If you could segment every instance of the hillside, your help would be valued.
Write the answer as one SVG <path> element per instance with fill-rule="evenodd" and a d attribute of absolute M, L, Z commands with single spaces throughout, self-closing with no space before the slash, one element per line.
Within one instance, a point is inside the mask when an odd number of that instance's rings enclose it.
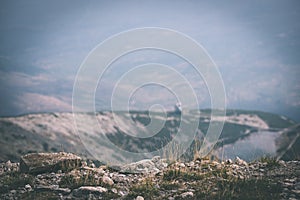
<path fill-rule="evenodd" d="M 74 117 L 72 113 L 53 113 L 31 114 L 15 117 L 6 117 L 0 118 L 0 149 L 1 153 L 0 161 L 4 161 L 11 160 L 17 162 L 21 155 L 32 152 L 56 152 L 61 151 L 72 152 L 86 158 L 94 159 L 88 152 L 82 142 L 82 135 L 91 140 L 88 147 L 93 148 L 100 144 L 101 148 L 99 152 L 100 157 L 110 156 L 116 159 L 125 159 L 114 154 L 107 144 L 102 144 L 100 139 L 95 139 L 97 135 L 105 133 L 108 138 L 116 145 L 132 152 L 136 152 L 151 151 L 157 149 L 171 141 L 178 131 L 180 127 L 180 123 L 187 124 L 194 120 L 200 119 L 197 133 L 196 140 L 201 142 L 207 131 L 210 121 L 217 122 L 225 119 L 225 124 L 213 154 L 220 158 L 227 159 L 238 156 L 245 160 L 250 161 L 265 155 L 275 156 L 279 156 L 287 160 L 299 158 L 299 140 L 299 127 L 291 120 L 283 116 L 256 111 L 228 110 L 226 117 L 214 116 L 210 116 L 212 110 L 201 110 L 198 116 L 194 110 L 189 112 L 185 121 L 180 121 L 180 115 L 173 113 L 167 113 L 167 117 L 160 113 L 151 113 L 151 119 L 149 113 L 145 112 L 132 111 L 128 114 L 123 112 L 114 113 L 114 115 L 110 112 L 100 112 L 95 114 L 99 123 L 98 129 L 91 132 L 90 118 L 94 117 L 92 113 L 78 113 L 77 116 L 80 120 L 78 126 L 80 130 L 75 131 Z M 147 132 L 146 126 L 155 121 L 160 127 L 154 127 L 156 134 Z M 192 158 L 188 151 L 183 159 L 191 160 Z M 190 152 L 193 152 L 196 147 L 194 142 L 191 147 Z M 132 124 L 126 123 L 128 118 L 132 120 Z M 142 159 L 137 156 L 136 160 Z"/>

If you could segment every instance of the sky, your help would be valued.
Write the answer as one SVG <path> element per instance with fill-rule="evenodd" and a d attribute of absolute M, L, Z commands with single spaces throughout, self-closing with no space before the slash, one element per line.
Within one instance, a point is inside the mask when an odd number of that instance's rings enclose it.
<path fill-rule="evenodd" d="M 218 67 L 225 86 L 227 108 L 267 111 L 287 116 L 295 120 L 300 121 L 300 2 L 296 0 L 265 0 L 243 1 L 234 0 L 222 1 L 198 1 L 194 0 L 178 1 L 76 1 L 65 0 L 37 1 L 1 1 L 0 16 L 0 116 L 13 116 L 27 113 L 72 111 L 72 95 L 75 78 L 80 66 L 91 50 L 111 36 L 131 29 L 147 27 L 158 27 L 171 29 L 187 35 L 203 46 Z M 162 52 L 151 50 L 147 50 L 124 56 L 111 66 L 110 73 L 100 84 L 96 94 L 97 108 L 102 109 L 107 108 L 112 88 L 115 83 L 125 71 L 136 65 L 152 62 L 164 63 L 172 66 L 187 77 L 197 94 L 200 108 L 210 107 L 210 98 L 205 85 L 201 77 L 194 76 L 192 69 L 189 65 L 175 56 Z M 175 103 L 171 93 L 162 88 L 151 86 L 143 91 L 136 91 L 133 101 L 136 105 L 157 103 L 163 99 L 163 104 L 169 106 Z"/>

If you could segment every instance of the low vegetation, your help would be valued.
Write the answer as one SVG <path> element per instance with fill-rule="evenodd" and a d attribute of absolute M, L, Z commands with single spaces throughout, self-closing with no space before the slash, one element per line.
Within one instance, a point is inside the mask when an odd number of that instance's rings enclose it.
<path fill-rule="evenodd" d="M 62 178 L 59 184 L 61 188 L 68 188 L 73 189 L 78 188 L 81 186 L 97 186 L 101 185 L 102 186 L 104 185 L 101 180 L 101 177 L 99 177 L 91 171 L 87 171 L 81 175 L 79 177 L 79 170 L 76 174 L 77 170 L 74 170 L 73 173 L 69 173 L 62 177 Z"/>
<path fill-rule="evenodd" d="M 243 179 L 232 175 L 228 175 L 226 168 L 216 169 L 203 173 L 187 170 L 181 170 L 170 168 L 164 172 L 161 177 L 157 177 L 158 181 L 148 181 L 142 184 L 138 183 L 131 188 L 127 199 L 133 198 L 139 195 L 147 198 L 144 199 L 164 199 L 165 197 L 160 195 L 162 194 L 157 191 L 163 191 L 166 193 L 172 194 L 176 200 L 183 199 L 196 199 L 194 200 L 203 199 L 251 199 L 281 199 L 280 194 L 282 190 L 281 186 L 277 183 L 272 182 L 270 179 L 255 178 Z M 193 196 L 185 196 L 181 194 L 191 191 L 193 192 Z M 153 184 L 156 182 L 156 185 Z"/>
<path fill-rule="evenodd" d="M 3 173 L 0 177 L 1 188 L 0 186 L 0 194 L 8 192 L 8 191 L 18 189 L 19 187 L 23 187 L 27 184 L 33 184 L 34 178 L 33 176 L 28 174 L 24 174 L 19 172 L 13 171 L 15 172 L 11 172 L 4 174 Z"/>
<path fill-rule="evenodd" d="M 267 156 L 263 156 L 265 157 L 261 157 L 259 160 L 260 162 L 265 163 L 266 163 L 268 168 L 270 168 L 275 167 L 280 165 L 278 161 L 275 157 Z"/>

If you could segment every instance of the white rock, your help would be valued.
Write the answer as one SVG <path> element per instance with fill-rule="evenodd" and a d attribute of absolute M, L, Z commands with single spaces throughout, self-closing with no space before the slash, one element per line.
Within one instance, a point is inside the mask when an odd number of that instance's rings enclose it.
<path fill-rule="evenodd" d="M 286 165 L 285 161 L 281 160 L 279 160 L 278 163 L 283 166 L 287 166 Z"/>
<path fill-rule="evenodd" d="M 97 186 L 96 187 L 92 186 L 82 186 L 78 188 L 73 191 L 73 195 L 76 196 L 81 197 L 83 195 L 92 194 L 90 193 L 94 194 L 97 194 L 107 192 L 107 189 L 103 187 Z"/>
<path fill-rule="evenodd" d="M 238 157 L 236 157 L 236 163 L 243 166 L 248 166 L 248 163 L 247 162 L 243 160 Z"/>
<path fill-rule="evenodd" d="M 111 191 L 116 194 L 118 193 L 117 189 L 116 188 L 112 188 Z"/>
<path fill-rule="evenodd" d="M 114 184 L 114 181 L 110 178 L 108 176 L 104 175 L 102 179 L 103 183 L 104 183 L 111 186 Z"/>
<path fill-rule="evenodd" d="M 292 190 L 292 192 L 297 193 L 295 194 L 300 194 L 300 190 Z"/>
<path fill-rule="evenodd" d="M 195 164 L 192 160 L 189 164 L 190 167 L 193 167 Z"/>
<path fill-rule="evenodd" d="M 11 190 L 10 193 L 12 194 L 16 194 L 18 192 L 15 190 Z"/>
<path fill-rule="evenodd" d="M 180 163 L 179 165 L 182 169 L 183 167 L 184 169 L 185 165 L 184 163 Z"/>
<path fill-rule="evenodd" d="M 231 159 L 227 159 L 229 160 L 226 160 L 226 164 L 232 164 L 233 163 Z"/>
<path fill-rule="evenodd" d="M 119 191 L 119 195 L 121 196 L 125 196 L 127 193 L 124 191 Z"/>
<path fill-rule="evenodd" d="M 189 196 L 192 197 L 194 196 L 193 192 L 184 192 L 186 193 L 182 193 L 181 196 L 183 198 L 185 198 Z"/>
<path fill-rule="evenodd" d="M 31 185 L 27 184 L 25 186 L 26 191 L 27 190 L 31 190 L 32 189 Z"/>
<path fill-rule="evenodd" d="M 138 173 L 143 174 L 152 173 L 156 174 L 159 173 L 160 170 L 156 167 L 156 165 L 153 161 L 149 159 L 145 159 L 137 162 L 128 164 L 121 167 L 121 172 L 134 173 Z"/>
<path fill-rule="evenodd" d="M 9 168 L 13 167 L 12 166 L 12 164 L 10 160 L 9 159 L 6 163 L 6 167 Z"/>
<path fill-rule="evenodd" d="M 143 200 L 145 199 L 141 196 L 138 196 L 137 195 L 136 200 Z"/>

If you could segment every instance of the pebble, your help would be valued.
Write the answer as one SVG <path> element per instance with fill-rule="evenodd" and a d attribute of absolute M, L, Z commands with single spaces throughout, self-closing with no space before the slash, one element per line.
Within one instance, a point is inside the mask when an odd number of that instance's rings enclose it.
<path fill-rule="evenodd" d="M 116 188 L 112 188 L 111 191 L 116 194 L 118 193 L 117 189 Z"/>
<path fill-rule="evenodd" d="M 193 192 L 184 192 L 186 193 L 182 193 L 181 196 L 183 198 L 185 198 L 189 196 L 192 197 L 194 196 Z"/>
<path fill-rule="evenodd" d="M 227 159 L 226 162 L 228 164 L 232 164 L 233 163 L 231 159 Z"/>
<path fill-rule="evenodd" d="M 179 166 L 179 167 L 184 168 L 185 166 L 185 164 L 184 163 L 180 163 Z"/>
<path fill-rule="evenodd" d="M 243 160 L 238 157 L 236 157 L 236 163 L 239 164 L 237 165 L 248 166 L 248 163 L 247 162 Z"/>
<path fill-rule="evenodd" d="M 137 195 L 136 200 L 144 200 L 144 197 L 142 196 L 138 196 Z"/>
<path fill-rule="evenodd" d="M 106 175 L 104 175 L 102 179 L 103 183 L 111 186 L 115 183 L 114 182 L 111 178 Z"/>
<path fill-rule="evenodd" d="M 25 186 L 26 191 L 27 190 L 31 190 L 32 189 L 31 185 L 27 184 Z"/>

